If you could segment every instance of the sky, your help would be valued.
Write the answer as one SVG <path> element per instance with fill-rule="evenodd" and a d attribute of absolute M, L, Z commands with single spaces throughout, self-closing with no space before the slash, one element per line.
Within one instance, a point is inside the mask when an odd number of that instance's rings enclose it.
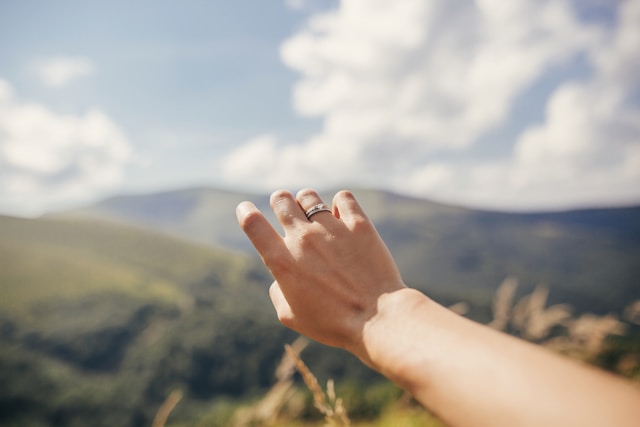
<path fill-rule="evenodd" d="M 548 210 L 640 204 L 640 0 L 259 0 L 176 0 L 87 2 L 79 0 L 0 0 L 0 214 L 29 216 L 80 206 L 109 196 L 203 186 L 258 193 L 314 187 L 320 190 L 363 187 L 378 188 L 463 206 L 512 211 Z"/>

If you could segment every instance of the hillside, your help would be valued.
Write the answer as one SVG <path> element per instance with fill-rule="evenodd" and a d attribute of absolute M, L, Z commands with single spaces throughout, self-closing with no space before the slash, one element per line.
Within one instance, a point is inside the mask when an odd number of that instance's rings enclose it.
<path fill-rule="evenodd" d="M 150 425 L 153 414 L 171 390 L 182 389 L 187 397 L 181 409 L 183 419 L 222 399 L 234 399 L 255 393 L 271 384 L 274 367 L 281 355 L 283 344 L 292 339 L 292 334 L 278 325 L 268 301 L 266 284 L 270 282 L 262 267 L 254 260 L 129 226 L 92 220 L 30 219 L 0 217 L 0 382 L 0 425 L 71 425 L 122 426 Z"/>
<path fill-rule="evenodd" d="M 47 215 L 51 217 L 72 218 L 95 218 L 119 222 L 129 222 L 137 225 L 159 230 L 197 242 L 222 247 L 247 251 L 251 248 L 248 241 L 240 232 L 235 219 L 235 205 L 244 200 L 252 200 L 264 211 L 268 211 L 268 198 L 207 188 L 195 188 L 150 194 L 119 196 L 110 198 L 96 204 L 65 212 Z"/>
<path fill-rule="evenodd" d="M 522 293 L 539 283 L 547 283 L 553 290 L 551 299 L 564 302 L 569 301 L 580 309 L 598 312 L 618 311 L 630 300 L 639 298 L 640 260 L 640 207 L 582 210 L 542 213 L 504 213 L 467 209 L 375 190 L 356 190 L 355 194 L 376 225 L 397 261 L 407 282 L 431 294 L 486 303 L 498 284 L 507 276 L 517 276 L 523 284 Z M 268 197 L 233 193 L 210 188 L 196 188 L 151 194 L 115 197 L 85 208 L 59 214 L 63 218 L 99 218 L 135 224 L 168 233 L 201 243 L 254 254 L 247 239 L 239 232 L 234 213 L 235 206 L 242 200 L 251 200 L 269 216 Z M 324 200 L 332 199 L 329 193 Z"/>
<path fill-rule="evenodd" d="M 155 410 L 172 390 L 181 389 L 186 395 L 173 417 L 178 421 L 198 420 L 204 413 L 229 414 L 229 407 L 263 392 L 273 381 L 273 373 L 284 344 L 296 336 L 279 325 L 268 300 L 267 289 L 271 279 L 235 222 L 234 208 L 239 201 L 249 198 L 268 214 L 268 198 L 204 189 L 196 189 L 148 195 L 117 197 L 83 209 L 32 219 L 0 217 L 0 426 L 149 425 Z M 551 286 L 550 303 L 570 303 L 579 311 L 620 313 L 629 302 L 640 299 L 640 208 L 587 210 L 555 213 L 517 214 L 476 211 L 370 190 L 358 190 L 357 195 L 391 249 L 408 283 L 447 303 L 465 301 L 471 304 L 470 316 L 485 321 L 490 315 L 488 307 L 497 285 L 508 275 L 520 280 L 520 296 L 542 281 Z M 304 357 L 319 378 L 333 378 L 347 384 L 376 382 L 380 378 L 346 353 L 313 344 Z"/>

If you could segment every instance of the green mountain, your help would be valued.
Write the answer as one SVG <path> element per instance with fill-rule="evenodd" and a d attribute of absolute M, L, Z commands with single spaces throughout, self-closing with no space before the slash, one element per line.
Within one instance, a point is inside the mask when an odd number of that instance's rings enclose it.
<path fill-rule="evenodd" d="M 0 216 L 0 426 L 150 425 L 155 411 L 170 392 L 179 388 L 186 396 L 172 415 L 172 420 L 190 422 L 210 413 L 210 425 L 225 425 L 225 416 L 234 402 L 258 395 L 271 385 L 284 343 L 292 341 L 296 335 L 279 325 L 269 302 L 267 289 L 271 279 L 235 222 L 234 208 L 240 200 L 251 199 L 268 214 L 268 197 L 230 193 L 212 189 L 193 189 L 154 194 L 116 197 L 86 208 L 33 219 Z M 521 295 L 542 281 L 551 286 L 550 302 L 570 303 L 580 311 L 619 313 L 628 302 L 640 299 L 640 207 L 529 214 L 487 212 L 455 207 L 373 190 L 357 190 L 358 197 L 392 251 L 407 282 L 446 303 L 466 301 L 472 304 L 471 316 L 486 321 L 488 305 L 498 284 L 508 275 L 519 278 Z M 319 378 L 367 383 L 380 378 L 345 353 L 314 344 L 303 356 Z"/>
<path fill-rule="evenodd" d="M 254 200 L 259 208 L 268 213 L 268 197 L 237 193 L 209 188 L 195 188 L 150 194 L 119 196 L 107 199 L 97 204 L 65 212 L 48 215 L 52 217 L 73 218 L 97 218 L 110 221 L 131 223 L 209 245 L 246 251 L 250 250 L 250 244 L 239 229 L 235 219 L 235 208 L 242 200 Z"/>
<path fill-rule="evenodd" d="M 516 276 L 522 284 L 521 292 L 525 293 L 540 282 L 552 287 L 551 299 L 575 304 L 580 309 L 598 312 L 618 311 L 629 301 L 640 297 L 640 220 L 640 207 L 593 209 L 543 213 L 506 213 L 467 209 L 375 190 L 355 190 L 356 195 L 387 243 L 408 283 L 432 294 L 484 303 L 506 276 Z M 252 200 L 273 221 L 266 194 L 261 196 L 233 193 L 210 188 L 195 188 L 152 194 L 115 197 L 85 208 L 60 214 L 68 218 L 99 218 L 136 224 L 165 232 L 197 242 L 244 252 L 254 253 L 248 241 L 239 231 L 232 212 L 241 200 Z M 331 194 L 326 194 L 324 200 L 331 201 Z"/>
<path fill-rule="evenodd" d="M 267 286 L 270 280 L 264 270 L 254 259 L 199 245 L 135 227 L 94 220 L 24 219 L 0 217 L 0 425 L 14 426 L 75 425 L 120 426 L 150 425 L 153 414 L 172 389 L 182 389 L 187 397 L 176 417 L 188 419 L 191 412 L 202 413 L 203 406 L 210 408 L 221 399 L 243 398 L 271 386 L 274 368 L 282 354 L 282 346 L 294 336 L 278 324 L 268 301 Z"/>

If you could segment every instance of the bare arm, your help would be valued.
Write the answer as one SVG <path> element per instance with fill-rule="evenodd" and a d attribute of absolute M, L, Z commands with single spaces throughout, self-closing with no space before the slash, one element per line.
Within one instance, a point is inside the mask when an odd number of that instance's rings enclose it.
<path fill-rule="evenodd" d="M 344 348 L 413 394 L 419 401 L 449 424 L 455 426 L 568 426 L 637 425 L 640 421 L 640 394 L 624 380 L 565 359 L 539 348 L 456 315 L 419 292 L 405 286 L 392 258 L 377 232 L 351 193 L 342 191 L 333 198 L 333 212 L 320 212 L 307 219 L 304 212 L 322 202 L 316 192 L 304 189 L 296 197 L 282 190 L 271 195 L 271 205 L 286 234 L 283 238 L 251 203 L 243 202 L 237 209 L 238 220 L 276 280 L 270 288 L 270 295 L 280 321 L 285 325 L 324 344 Z"/>

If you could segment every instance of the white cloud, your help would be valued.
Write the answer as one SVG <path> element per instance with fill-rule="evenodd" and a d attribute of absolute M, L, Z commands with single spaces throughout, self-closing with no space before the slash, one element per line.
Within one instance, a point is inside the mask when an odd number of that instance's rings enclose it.
<path fill-rule="evenodd" d="M 4 80 L 0 79 L 0 105 L 1 105 L 10 101 L 13 96 L 13 90 L 10 84 Z"/>
<path fill-rule="evenodd" d="M 342 182 L 342 170 L 349 169 L 357 173 L 353 166 L 358 166 L 357 153 L 352 149 L 356 146 L 345 144 L 340 144 L 339 140 L 331 138 L 324 139 L 320 137 L 311 140 L 303 145 L 281 145 L 273 135 L 262 135 L 251 140 L 225 158 L 220 161 L 221 167 L 221 174 L 228 183 L 235 183 L 242 182 L 246 188 L 259 189 L 281 187 L 294 184 L 301 185 L 320 186 L 333 185 Z"/>
<path fill-rule="evenodd" d="M 94 63 L 89 58 L 83 57 L 73 57 L 62 56 L 52 58 L 42 61 L 36 65 L 36 72 L 42 81 L 48 86 L 54 88 L 59 88 L 65 86 L 75 79 L 93 74 L 95 70 Z"/>
<path fill-rule="evenodd" d="M 41 105 L 24 103 L 16 100 L 9 82 L 0 80 L 0 201 L 0 207 L 4 211 L 10 209 L 16 213 L 25 214 L 37 213 L 50 204 L 81 200 L 112 187 L 122 181 L 124 167 L 130 159 L 131 149 L 126 137 L 117 124 L 99 109 L 92 109 L 81 115 L 64 115 L 58 114 Z"/>
<path fill-rule="evenodd" d="M 223 175 L 232 181 L 253 175 L 259 176 L 262 175 L 268 179 L 273 179 L 272 165 L 277 162 L 278 151 L 276 138 L 271 135 L 262 135 L 251 140 L 227 157 L 222 165 L 223 171 Z"/>
<path fill-rule="evenodd" d="M 285 0 L 285 3 L 290 9 L 295 10 L 300 10 L 304 9 L 305 5 L 305 1 L 303 0 Z"/>
<path fill-rule="evenodd" d="M 287 7 L 292 10 L 297 11 L 308 11 L 321 9 L 325 9 L 332 3 L 337 3 L 338 0 L 332 0 L 329 2 L 326 0 L 285 0 L 284 2 Z"/>
<path fill-rule="evenodd" d="M 547 107 L 546 120 L 542 125 L 529 128 L 521 136 L 516 144 L 513 170 L 513 182 L 523 189 L 534 190 L 541 196 L 544 191 L 554 187 L 563 193 L 587 200 L 592 195 L 604 200 L 637 200 L 640 192 L 640 104 L 629 99 L 640 90 L 640 20 L 640 3 L 628 1 L 621 5 L 619 28 L 606 42 L 590 51 L 594 66 L 594 78 L 584 82 L 567 83 L 558 88 L 550 99 Z"/>
<path fill-rule="evenodd" d="M 338 9 L 313 16 L 306 27 L 282 45 L 282 61 L 302 75 L 292 94 L 295 108 L 302 115 L 323 117 L 323 131 L 299 144 L 283 144 L 270 137 L 269 144 L 252 142 L 229 157 L 236 162 L 242 152 L 242 167 L 226 175 L 231 182 L 263 186 L 318 185 L 305 179 L 328 185 L 361 182 L 461 203 L 510 208 L 548 207 L 640 198 L 638 92 L 640 71 L 639 2 L 628 1 L 610 5 L 619 9 L 619 22 L 612 26 L 581 22 L 568 1 L 534 0 L 423 1 L 343 0 Z M 578 58 L 588 63 L 588 78 L 560 85 L 549 97 L 545 121 L 521 132 L 509 158 L 486 160 L 465 155 L 465 151 L 484 140 L 480 137 L 506 124 L 517 98 L 559 66 L 577 63 Z M 254 149 L 268 147 L 268 155 L 251 155 Z M 464 161 L 442 160 L 445 154 Z M 637 97 L 631 101 L 624 96 L 631 93 Z"/>

